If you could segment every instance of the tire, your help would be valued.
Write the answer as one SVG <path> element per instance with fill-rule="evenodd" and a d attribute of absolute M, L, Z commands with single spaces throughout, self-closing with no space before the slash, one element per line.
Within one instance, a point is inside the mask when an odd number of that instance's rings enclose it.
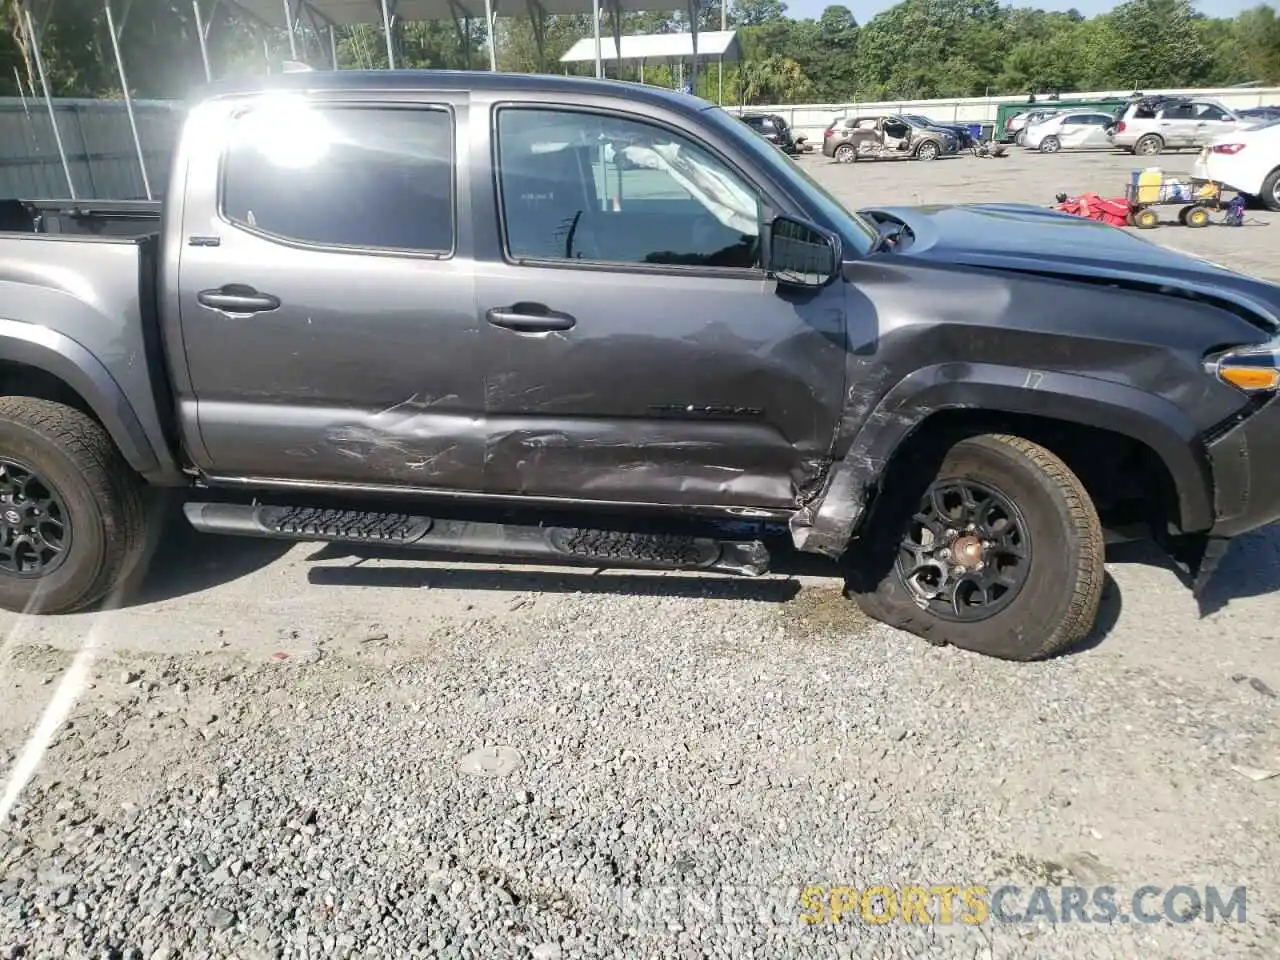
<path fill-rule="evenodd" d="M 919 161 L 931 161 L 936 159 L 939 155 L 939 146 L 933 141 L 926 141 L 917 148 L 915 156 Z"/>
<path fill-rule="evenodd" d="M 1160 154 L 1164 149 L 1164 141 L 1158 134 L 1148 134 L 1141 137 L 1134 145 L 1133 149 L 1134 155 L 1149 156 L 1154 156 Z"/>
<path fill-rule="evenodd" d="M 66 613 L 94 605 L 130 575 L 145 547 L 147 525 L 142 485 L 103 428 L 87 415 L 71 407 L 41 399 L 22 397 L 0 397 L 0 608 L 29 613 Z M 24 534 L 25 543 L 16 539 L 21 528 L 12 525 L 21 512 L 30 512 L 37 501 L 16 492 L 13 485 L 23 470 L 36 479 L 21 486 L 26 493 L 48 494 L 47 509 L 36 511 L 48 518 L 61 513 L 65 523 L 49 519 L 37 523 L 45 549 L 37 551 L 31 545 L 35 534 Z M 42 572 L 29 568 L 20 573 L 19 553 L 30 558 L 33 553 L 53 557 Z M 55 557 L 49 544 L 55 541 L 62 543 Z"/>
<path fill-rule="evenodd" d="M 1258 199 L 1269 211 L 1280 211 L 1280 168 L 1276 168 L 1264 179 Z"/>
<path fill-rule="evenodd" d="M 965 437 L 925 458 L 913 457 L 896 465 L 895 476 L 887 478 L 861 541 L 850 549 L 848 592 L 865 614 L 939 645 L 951 645 L 980 654 L 1013 661 L 1033 661 L 1051 656 L 1084 641 L 1096 623 L 1105 576 L 1103 533 L 1096 510 L 1082 484 L 1062 460 L 1048 450 L 1023 438 L 998 433 Z M 940 615 L 940 601 L 921 599 L 902 571 L 903 546 L 930 491 L 947 482 L 983 486 L 1012 506 L 1026 557 L 1025 578 L 1011 595 L 1007 592 L 984 620 Z M 988 559 L 991 569 L 971 568 L 964 578 L 998 572 L 999 549 L 975 554 Z M 977 539 L 963 532 L 953 543 Z"/>
<path fill-rule="evenodd" d="M 1208 226 L 1211 222 L 1210 211 L 1202 206 L 1195 205 L 1189 207 L 1184 210 L 1180 217 L 1181 221 L 1184 226 L 1191 228 L 1200 228 Z"/>
<path fill-rule="evenodd" d="M 1159 216 L 1157 212 L 1150 208 L 1145 208 L 1136 211 L 1131 214 L 1131 221 L 1133 225 L 1139 229 L 1153 229 L 1159 226 Z"/>
<path fill-rule="evenodd" d="M 833 159 L 839 163 L 851 163 L 856 161 L 857 157 L 857 150 L 850 144 L 842 144 L 833 150 Z"/>
<path fill-rule="evenodd" d="M 1039 151 L 1043 153 L 1057 153 L 1061 148 L 1060 142 L 1056 136 L 1046 136 L 1041 142 L 1039 146 Z"/>
<path fill-rule="evenodd" d="M 1014 139 L 1015 144 L 1020 147 L 1025 147 L 1026 141 L 1026 131 L 1024 129 L 1018 131 Z"/>

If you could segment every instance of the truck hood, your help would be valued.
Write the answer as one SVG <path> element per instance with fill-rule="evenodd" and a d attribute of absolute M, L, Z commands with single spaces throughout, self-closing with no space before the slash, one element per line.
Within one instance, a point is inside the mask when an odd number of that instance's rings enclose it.
<path fill-rule="evenodd" d="M 1151 242 L 1124 229 L 1030 205 L 1010 204 L 980 204 L 871 208 L 859 212 L 880 223 L 887 217 L 906 224 L 914 239 L 891 255 L 935 262 L 1049 275 L 1060 278 L 1114 283 L 1224 302 L 1249 313 L 1267 330 L 1280 330 L 1280 286 Z"/>

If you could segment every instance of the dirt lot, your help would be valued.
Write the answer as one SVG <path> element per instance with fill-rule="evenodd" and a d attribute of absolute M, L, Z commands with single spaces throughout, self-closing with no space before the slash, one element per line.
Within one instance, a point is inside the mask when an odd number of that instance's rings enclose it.
<path fill-rule="evenodd" d="M 1280 957 L 1280 779 L 1253 779 L 1280 769 L 1280 535 L 1268 531 L 1237 541 L 1202 608 L 1158 557 L 1139 549 L 1113 552 L 1101 628 L 1087 647 L 1048 663 L 1018 666 L 933 648 L 857 617 L 823 567 L 761 581 L 453 566 L 325 548 L 206 538 L 172 525 L 131 605 L 104 614 L 38 619 L 0 617 L 0 757 L 7 775 L 0 822 L 0 958 L 11 957 L 628 957 Z M 1057 191 L 1120 192 L 1133 158 L 1023 155 L 838 166 L 805 158 L 805 166 L 850 205 L 998 200 L 1051 203 Z M 1026 909 L 1036 888 L 1112 887 L 1122 920 L 1096 922 L 947 923 L 937 900 L 921 915 L 871 923 L 847 887 L 1019 886 L 1003 905 L 1007 915 Z M 1172 225 L 1148 234 L 1152 240 L 1280 280 L 1280 248 L 1270 226 L 1192 231 Z M 1173 917 L 1138 923 L 1129 898 L 1146 884 L 1149 911 L 1175 886 L 1247 888 L 1247 919 L 1208 922 L 1187 890 L 1172 898 Z M 849 907 L 841 923 L 829 922 L 832 900 Z"/>

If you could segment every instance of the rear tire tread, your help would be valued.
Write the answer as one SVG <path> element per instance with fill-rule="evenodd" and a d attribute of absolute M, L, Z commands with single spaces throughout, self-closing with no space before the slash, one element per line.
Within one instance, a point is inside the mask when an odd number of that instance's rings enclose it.
<path fill-rule="evenodd" d="M 95 577 L 77 596 L 55 604 L 41 604 L 39 593 L 28 612 L 66 613 L 85 608 L 102 599 L 116 584 L 124 582 L 146 547 L 147 518 L 142 485 L 102 426 L 86 414 L 72 407 L 39 398 L 11 396 L 0 398 L 0 421 L 11 421 L 36 433 L 59 448 L 77 469 L 99 508 L 103 523 L 104 545 L 102 561 Z M 71 496 L 67 491 L 60 491 L 65 500 Z"/>

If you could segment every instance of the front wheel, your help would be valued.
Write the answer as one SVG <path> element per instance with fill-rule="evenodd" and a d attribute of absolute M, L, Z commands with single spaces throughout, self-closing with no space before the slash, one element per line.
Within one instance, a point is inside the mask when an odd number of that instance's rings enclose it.
<path fill-rule="evenodd" d="M 74 611 L 95 604 L 130 574 L 144 547 L 146 522 L 141 485 L 100 424 L 79 410 L 46 400 L 23 397 L 0 397 L 0 608 L 27 613 L 58 613 Z"/>
<path fill-rule="evenodd" d="M 901 464 L 886 482 L 863 538 L 850 549 L 848 593 L 867 615 L 941 645 L 947 644 L 1001 659 L 1027 661 L 1045 658 L 1081 642 L 1091 631 L 1097 618 L 1105 574 L 1103 533 L 1093 502 L 1075 474 L 1052 452 L 1023 438 L 998 433 L 961 438 L 942 455 L 940 464 L 923 475 L 918 465 Z"/>
<path fill-rule="evenodd" d="M 918 160 L 925 161 L 931 161 L 936 159 L 939 154 L 939 149 L 936 143 L 931 141 L 927 141 L 920 146 L 915 153 Z"/>
<path fill-rule="evenodd" d="M 1056 136 L 1047 136 L 1041 142 L 1039 146 L 1039 151 L 1043 153 L 1057 153 L 1061 148 L 1060 142 Z"/>

